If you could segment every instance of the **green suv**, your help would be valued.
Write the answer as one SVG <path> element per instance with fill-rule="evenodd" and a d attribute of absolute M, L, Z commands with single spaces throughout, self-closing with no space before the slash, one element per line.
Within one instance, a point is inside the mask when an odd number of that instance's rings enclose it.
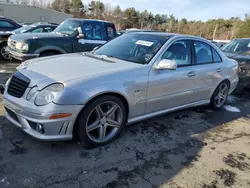
<path fill-rule="evenodd" d="M 49 33 L 28 33 L 13 35 L 8 39 L 8 46 L 5 50 L 14 58 L 23 61 L 34 58 L 61 54 L 70 53 L 89 51 L 93 50 L 96 47 L 103 44 L 117 36 L 116 30 L 114 24 L 110 22 L 97 20 L 81 19 L 71 18 L 66 20 L 57 27 L 53 32 Z"/>

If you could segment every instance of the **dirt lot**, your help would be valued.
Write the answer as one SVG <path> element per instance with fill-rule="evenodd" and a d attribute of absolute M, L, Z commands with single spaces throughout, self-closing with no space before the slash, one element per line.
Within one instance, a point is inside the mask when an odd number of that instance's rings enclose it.
<path fill-rule="evenodd" d="M 61 142 L 43 142 L 35 140 L 7 121 L 3 116 L 3 108 L 1 104 L 0 109 L 0 188 L 10 187 L 47 188 L 51 187 L 56 188 L 68 187 L 73 188 L 100 188 L 121 188 L 125 187 L 138 188 L 193 188 L 250 187 L 250 97 L 246 95 L 239 98 L 230 97 L 227 106 L 221 111 L 211 111 L 204 107 L 185 110 L 169 114 L 128 126 L 121 137 L 111 144 L 104 147 L 88 150 L 81 147 L 77 141 Z"/>

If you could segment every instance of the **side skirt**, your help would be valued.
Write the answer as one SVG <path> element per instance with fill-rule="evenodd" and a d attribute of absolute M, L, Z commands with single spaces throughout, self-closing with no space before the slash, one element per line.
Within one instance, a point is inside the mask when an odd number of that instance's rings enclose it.
<path fill-rule="evenodd" d="M 210 102 L 209 98 L 208 100 L 204 100 L 188 104 L 180 106 L 167 109 L 166 109 L 159 111 L 146 114 L 136 117 L 128 119 L 128 123 L 126 124 L 132 124 L 140 121 L 143 120 L 151 118 L 157 116 L 167 113 L 183 109 L 197 106 L 205 105 L 210 103 Z"/>

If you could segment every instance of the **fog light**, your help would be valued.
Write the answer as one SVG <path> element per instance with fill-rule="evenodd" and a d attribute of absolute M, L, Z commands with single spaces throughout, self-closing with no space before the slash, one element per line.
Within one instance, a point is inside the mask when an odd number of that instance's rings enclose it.
<path fill-rule="evenodd" d="M 37 124 L 36 127 L 36 131 L 37 131 L 42 134 L 44 133 L 44 130 L 43 125 L 39 124 Z"/>

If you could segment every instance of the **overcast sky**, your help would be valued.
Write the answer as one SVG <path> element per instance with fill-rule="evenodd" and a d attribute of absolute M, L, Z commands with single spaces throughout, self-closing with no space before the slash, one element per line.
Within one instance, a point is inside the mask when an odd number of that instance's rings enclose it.
<path fill-rule="evenodd" d="M 234 17 L 238 16 L 244 19 L 245 13 L 250 13 L 250 0 L 100 0 L 104 3 L 108 3 L 115 6 L 118 5 L 123 9 L 130 7 L 134 7 L 138 10 L 142 11 L 146 9 L 147 10 L 152 12 L 155 14 L 159 13 L 160 14 L 169 14 L 167 15 L 174 14 L 178 18 L 186 18 L 189 20 L 200 20 L 205 21 L 209 19 L 216 18 L 225 18 Z M 92 0 L 83 0 L 84 4 L 88 3 Z"/>

